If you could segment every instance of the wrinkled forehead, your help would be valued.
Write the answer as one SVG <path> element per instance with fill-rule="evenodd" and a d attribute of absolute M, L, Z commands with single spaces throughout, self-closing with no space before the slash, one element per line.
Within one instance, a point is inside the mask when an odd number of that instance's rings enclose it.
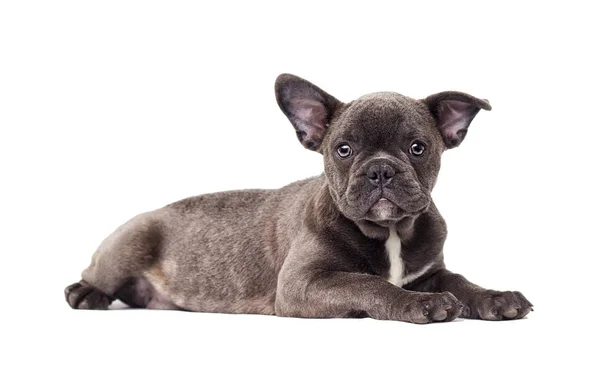
<path fill-rule="evenodd" d="M 338 134 L 349 139 L 364 141 L 370 141 L 375 145 L 380 145 L 391 140 L 396 140 L 403 137 L 419 136 L 431 131 L 433 124 L 433 118 L 424 104 L 414 99 L 392 92 L 380 92 L 366 95 L 352 102 L 340 117 L 340 130 Z"/>

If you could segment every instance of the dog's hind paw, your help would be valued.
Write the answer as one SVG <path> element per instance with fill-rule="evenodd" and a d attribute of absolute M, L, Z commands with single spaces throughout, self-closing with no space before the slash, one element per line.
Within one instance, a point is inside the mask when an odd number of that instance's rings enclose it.
<path fill-rule="evenodd" d="M 74 309 L 98 309 L 103 310 L 107 309 L 113 300 L 113 299 L 101 291 L 90 285 L 84 281 L 81 281 L 73 284 L 65 288 L 65 298 L 69 305 Z"/>

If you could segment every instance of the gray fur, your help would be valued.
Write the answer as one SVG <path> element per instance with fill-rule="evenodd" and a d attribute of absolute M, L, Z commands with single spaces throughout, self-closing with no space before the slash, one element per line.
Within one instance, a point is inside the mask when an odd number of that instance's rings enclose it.
<path fill-rule="evenodd" d="M 369 94 L 349 103 L 343 103 L 312 84 L 296 76 L 285 74 L 278 77 L 275 88 L 278 103 L 296 130 L 297 137 L 305 147 L 323 153 L 325 174 L 273 190 L 250 190 L 215 193 L 189 198 L 138 216 L 123 225 L 104 241 L 93 256 L 91 265 L 82 272 L 82 280 L 65 289 L 66 300 L 74 308 L 105 309 L 115 299 L 120 299 L 131 306 L 209 312 L 271 314 L 302 317 L 349 317 L 364 316 L 421 323 L 452 320 L 459 316 L 492 320 L 522 318 L 531 310 L 531 305 L 520 293 L 486 290 L 445 269 L 443 255 L 446 225 L 431 199 L 444 150 L 458 146 L 465 137 L 469 124 L 480 109 L 491 109 L 488 102 L 459 92 L 442 92 L 420 101 L 390 92 Z M 391 227 L 400 235 L 405 276 L 417 272 L 427 265 L 434 264 L 422 276 L 404 286 L 395 286 L 387 281 L 390 266 L 385 246 Z M 352 155 L 344 159 L 336 152 L 340 143 L 352 147 Z M 418 141 L 426 145 L 422 156 L 414 155 L 411 148 Z"/>

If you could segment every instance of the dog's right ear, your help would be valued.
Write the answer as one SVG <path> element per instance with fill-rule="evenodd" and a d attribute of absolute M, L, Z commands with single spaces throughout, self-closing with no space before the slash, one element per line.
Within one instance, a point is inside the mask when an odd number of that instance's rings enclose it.
<path fill-rule="evenodd" d="M 318 151 L 329 126 L 333 115 L 335 111 L 342 103 L 335 98 L 311 83 L 299 77 L 289 74 L 282 74 L 277 77 L 275 84 L 275 88 L 276 98 L 279 106 L 295 128 L 297 136 L 302 145 L 308 149 Z"/>

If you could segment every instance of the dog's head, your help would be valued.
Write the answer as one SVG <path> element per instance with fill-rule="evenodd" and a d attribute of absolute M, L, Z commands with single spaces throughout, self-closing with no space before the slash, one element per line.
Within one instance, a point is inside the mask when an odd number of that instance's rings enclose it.
<path fill-rule="evenodd" d="M 418 100 L 390 92 L 372 93 L 348 103 L 343 103 L 309 82 L 294 75 L 282 74 L 276 80 L 275 87 L 277 102 L 294 127 L 299 140 L 306 148 L 322 153 L 324 157 L 325 173 L 333 199 L 342 214 L 354 221 L 367 221 L 386 226 L 407 217 L 418 215 L 427 210 L 431 200 L 430 194 L 438 174 L 442 152 L 446 149 L 457 147 L 465 138 L 470 123 L 480 109 L 491 110 L 489 102 L 460 92 L 443 92 Z"/>

